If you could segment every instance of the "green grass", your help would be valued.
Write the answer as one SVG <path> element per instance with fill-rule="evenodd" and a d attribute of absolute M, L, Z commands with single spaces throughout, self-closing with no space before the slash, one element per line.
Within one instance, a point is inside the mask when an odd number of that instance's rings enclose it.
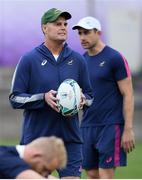
<path fill-rule="evenodd" d="M 120 179 L 142 179 L 142 143 L 136 143 L 136 147 L 134 151 L 129 154 L 128 155 L 128 166 L 126 167 L 117 168 L 116 170 L 116 174 L 115 178 Z M 0 145 L 14 145 L 18 143 L 18 141 L 16 140 L 0 140 Z M 82 179 L 85 179 L 86 177 L 86 175 L 84 171 L 82 174 Z M 57 171 L 53 172 L 53 175 L 58 176 L 57 172 L 55 172 Z"/>
<path fill-rule="evenodd" d="M 5 140 L 1 140 L 0 138 L 0 145 L 15 145 L 19 143 L 18 140 L 11 140 L 9 139 Z"/>
<path fill-rule="evenodd" d="M 116 178 L 120 179 L 124 178 L 122 179 L 142 179 L 142 143 L 138 143 L 140 144 L 136 144 L 136 147 L 134 151 L 129 154 L 128 155 L 128 165 L 127 167 L 123 167 L 116 169 Z"/>

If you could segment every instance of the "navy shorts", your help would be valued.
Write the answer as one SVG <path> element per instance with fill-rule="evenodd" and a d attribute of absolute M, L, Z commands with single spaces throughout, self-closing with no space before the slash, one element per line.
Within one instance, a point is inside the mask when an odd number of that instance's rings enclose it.
<path fill-rule="evenodd" d="M 67 159 L 68 157 L 67 166 L 65 169 L 61 170 L 58 171 L 59 175 L 60 178 L 69 176 L 73 176 L 80 177 L 81 175 L 82 158 L 82 144 L 76 143 L 65 143 L 66 148 L 67 152 Z"/>
<path fill-rule="evenodd" d="M 124 126 L 122 125 L 107 125 L 103 126 L 89 127 L 81 128 L 84 143 L 83 146 L 83 165 L 82 167 L 87 170 L 102 168 L 113 168 L 119 166 L 126 166 L 126 163 L 127 159 L 126 154 L 121 146 L 121 138 Z"/>

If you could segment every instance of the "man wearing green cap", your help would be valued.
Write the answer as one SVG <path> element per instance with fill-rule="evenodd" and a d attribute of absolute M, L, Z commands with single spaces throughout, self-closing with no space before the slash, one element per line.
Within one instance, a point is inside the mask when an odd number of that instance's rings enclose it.
<path fill-rule="evenodd" d="M 58 171 L 61 178 L 80 178 L 80 171 L 82 160 L 82 150 L 81 152 L 82 143 L 79 126 L 78 114 L 69 117 L 62 115 L 59 111 L 57 104 L 57 100 L 56 96 L 57 90 L 60 84 L 66 79 L 74 79 L 78 83 L 82 90 L 82 100 L 80 106 L 83 107 L 91 105 L 93 98 L 87 68 L 84 58 L 79 54 L 68 47 L 67 43 L 65 43 L 67 36 L 67 20 L 71 18 L 70 13 L 66 12 L 53 8 L 44 13 L 41 20 L 41 26 L 45 39 L 43 43 L 22 57 L 19 62 L 13 77 L 11 92 L 9 97 L 12 107 L 18 109 L 24 109 L 24 119 L 22 136 L 21 140 L 21 144 L 26 144 L 30 142 L 34 139 L 41 136 L 49 136 L 53 135 L 62 138 L 65 144 L 67 152 L 68 160 L 66 168 Z"/>

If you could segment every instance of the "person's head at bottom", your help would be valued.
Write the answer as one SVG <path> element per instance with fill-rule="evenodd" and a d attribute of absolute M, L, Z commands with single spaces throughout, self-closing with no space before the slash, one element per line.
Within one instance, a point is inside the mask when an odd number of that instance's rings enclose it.
<path fill-rule="evenodd" d="M 52 136 L 50 137 L 43 137 L 36 139 L 30 143 L 25 146 L 23 157 L 24 161 L 28 163 L 34 171 L 35 171 L 44 177 L 47 177 L 49 173 L 56 169 L 61 169 L 65 167 L 66 165 L 67 160 L 67 156 L 65 148 L 63 141 L 59 138 Z M 17 178 L 25 178 L 24 176 L 22 177 L 22 173 L 18 175 Z"/>

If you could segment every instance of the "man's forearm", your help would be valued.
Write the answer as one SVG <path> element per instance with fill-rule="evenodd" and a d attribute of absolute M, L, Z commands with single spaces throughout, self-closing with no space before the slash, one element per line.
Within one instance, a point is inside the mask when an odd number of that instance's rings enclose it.
<path fill-rule="evenodd" d="M 124 97 L 123 104 L 124 122 L 125 120 L 124 128 L 133 128 L 133 122 L 134 108 L 134 98 L 133 94 L 128 95 L 127 93 Z"/>

